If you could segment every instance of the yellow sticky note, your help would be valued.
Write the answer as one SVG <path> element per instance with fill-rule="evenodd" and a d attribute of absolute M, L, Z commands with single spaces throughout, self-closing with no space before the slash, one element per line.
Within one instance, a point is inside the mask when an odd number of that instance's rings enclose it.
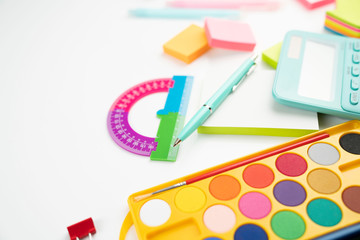
<path fill-rule="evenodd" d="M 208 50 L 210 49 L 207 40 L 204 28 L 200 27 L 196 25 L 191 25 L 163 45 L 164 52 L 187 63 L 190 63 L 200 56 Z"/>
<path fill-rule="evenodd" d="M 360 12 L 359 14 L 360 8 L 360 1 L 358 0 L 337 0 L 336 3 L 336 9 L 332 11 L 328 11 L 326 14 L 336 19 L 357 29 L 360 29 Z"/>
<path fill-rule="evenodd" d="M 262 60 L 268 64 L 273 68 L 276 69 L 277 65 L 280 55 L 281 50 L 282 42 L 279 43 L 269 48 L 264 51 L 263 50 L 262 56 Z"/>

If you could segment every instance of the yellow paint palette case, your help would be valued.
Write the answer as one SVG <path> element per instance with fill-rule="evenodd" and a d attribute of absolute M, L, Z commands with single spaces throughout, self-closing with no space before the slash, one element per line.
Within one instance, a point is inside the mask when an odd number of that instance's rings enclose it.
<path fill-rule="evenodd" d="M 136 232 L 140 240 L 172 240 L 176 239 L 226 240 L 230 239 L 241 240 L 292 239 L 342 239 L 360 234 L 360 121 L 353 120 L 297 139 L 220 165 L 131 195 L 128 200 L 130 211 L 123 224 L 119 240 L 125 239 L 126 232 L 133 222 Z"/>

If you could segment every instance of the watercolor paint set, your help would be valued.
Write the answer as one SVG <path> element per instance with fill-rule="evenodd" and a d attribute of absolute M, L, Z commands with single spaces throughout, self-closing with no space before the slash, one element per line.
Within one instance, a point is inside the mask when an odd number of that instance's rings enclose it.
<path fill-rule="evenodd" d="M 130 219 L 134 224 L 139 239 L 154 240 L 187 239 L 221 240 L 234 239 L 258 240 L 269 239 L 310 239 L 337 234 L 352 234 L 348 232 L 360 230 L 360 121 L 353 120 L 288 142 L 199 172 L 131 195 L 128 200 L 130 211 L 126 221 Z"/>

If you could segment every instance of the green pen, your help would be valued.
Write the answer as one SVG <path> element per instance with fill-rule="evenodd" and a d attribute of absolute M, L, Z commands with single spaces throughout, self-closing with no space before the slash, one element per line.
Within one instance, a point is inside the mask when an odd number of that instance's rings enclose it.
<path fill-rule="evenodd" d="M 182 130 L 175 141 L 173 147 L 174 147 L 184 140 L 194 132 L 197 128 L 203 124 L 206 120 L 219 106 L 239 85 L 254 69 L 256 65 L 255 61 L 259 55 L 255 53 L 255 55 L 245 61 L 229 78 L 212 96 L 196 113 L 188 122 Z"/>

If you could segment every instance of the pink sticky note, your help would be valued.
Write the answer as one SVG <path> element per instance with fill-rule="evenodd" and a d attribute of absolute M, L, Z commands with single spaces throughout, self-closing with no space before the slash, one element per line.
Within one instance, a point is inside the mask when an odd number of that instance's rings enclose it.
<path fill-rule="evenodd" d="M 312 9 L 323 6 L 324 5 L 329 4 L 335 2 L 335 0 L 297 0 L 300 1 L 306 8 L 311 9 Z"/>
<path fill-rule="evenodd" d="M 205 18 L 205 31 L 208 43 L 211 47 L 218 48 L 222 48 L 243 51 L 252 51 L 256 44 L 255 38 L 249 25 L 247 24 L 232 20 L 211 18 Z"/>

